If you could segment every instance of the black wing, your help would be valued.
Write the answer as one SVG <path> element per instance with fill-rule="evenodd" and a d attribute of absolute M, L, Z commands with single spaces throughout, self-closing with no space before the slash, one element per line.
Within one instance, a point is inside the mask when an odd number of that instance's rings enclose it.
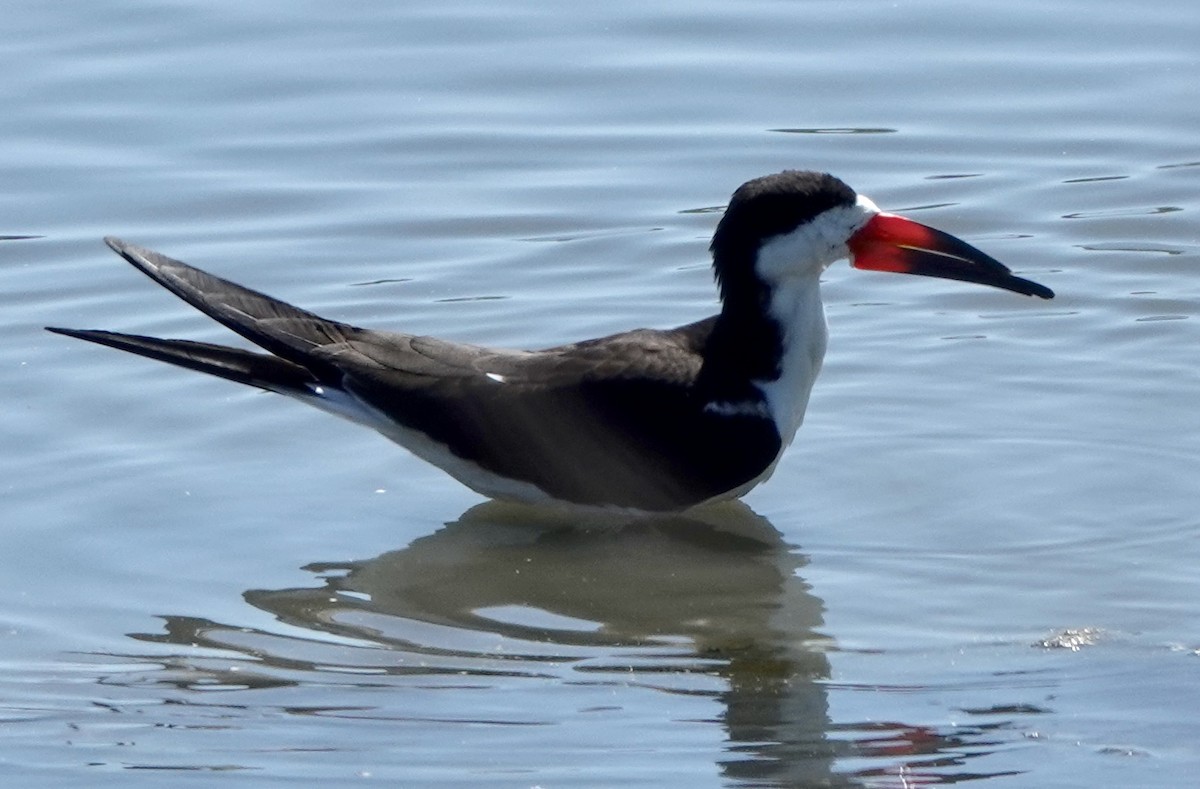
<path fill-rule="evenodd" d="M 727 491 L 757 477 L 779 453 L 779 437 L 769 420 L 710 416 L 694 386 L 715 318 L 666 331 L 644 329 L 535 352 L 498 350 L 412 335 L 368 330 L 323 318 L 147 249 L 110 238 L 105 241 L 127 261 L 190 304 L 265 350 L 267 354 L 209 344 L 90 330 L 50 330 L 262 388 L 315 400 L 322 386 L 347 391 L 395 424 L 422 434 L 455 455 L 497 475 L 531 483 L 555 498 L 582 503 L 614 503 L 646 509 L 677 509 Z"/>

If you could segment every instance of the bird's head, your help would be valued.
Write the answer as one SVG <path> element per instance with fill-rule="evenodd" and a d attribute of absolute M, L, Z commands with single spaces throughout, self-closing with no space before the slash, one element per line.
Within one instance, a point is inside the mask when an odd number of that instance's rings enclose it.
<path fill-rule="evenodd" d="M 724 298 L 768 299 L 771 289 L 794 277 L 817 277 L 829 264 L 846 257 L 855 268 L 930 276 L 979 283 L 1046 299 L 1053 298 L 1053 292 L 1040 284 L 1018 277 L 999 261 L 954 236 L 906 218 L 883 211 L 834 176 L 823 173 L 790 170 L 748 181 L 735 191 L 712 239 L 713 266 Z"/>

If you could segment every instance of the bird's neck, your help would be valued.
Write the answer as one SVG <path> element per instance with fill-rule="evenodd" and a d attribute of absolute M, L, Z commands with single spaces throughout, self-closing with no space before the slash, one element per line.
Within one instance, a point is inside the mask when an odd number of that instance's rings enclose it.
<path fill-rule="evenodd" d="M 773 379 L 756 381 L 756 385 L 762 392 L 778 428 L 784 446 L 789 445 L 803 420 L 814 382 L 821 369 L 827 344 L 827 326 L 819 288 L 819 278 L 815 276 L 796 276 L 777 284 L 772 290 L 769 313 L 781 328 L 781 351 L 778 376 Z"/>
<path fill-rule="evenodd" d="M 784 446 L 790 443 L 802 421 L 813 383 L 821 367 L 826 347 L 827 331 L 817 276 L 795 276 L 767 285 L 759 283 L 757 292 L 728 293 L 707 345 L 705 362 L 699 382 L 710 404 L 707 409 L 733 414 L 756 415 L 774 420 Z"/>

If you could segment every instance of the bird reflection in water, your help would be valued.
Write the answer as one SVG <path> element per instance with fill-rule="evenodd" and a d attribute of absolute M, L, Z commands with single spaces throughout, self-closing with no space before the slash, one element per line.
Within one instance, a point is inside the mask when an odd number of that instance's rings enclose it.
<path fill-rule="evenodd" d="M 585 520 L 518 505 L 490 502 L 474 507 L 439 531 L 370 560 L 314 563 L 305 568 L 323 578 L 322 586 L 245 592 L 245 600 L 290 627 L 281 632 L 229 626 L 194 617 L 167 617 L 165 634 L 132 634 L 138 640 L 231 650 L 253 658 L 231 675 L 228 662 L 185 656 L 166 665 L 177 687 L 252 687 L 338 683 L 391 687 L 417 677 L 422 687 L 462 693 L 463 685 L 537 678 L 564 684 L 611 685 L 617 693 L 631 686 L 711 698 L 723 712 L 711 721 L 725 731 L 719 767 L 728 778 L 785 786 L 860 785 L 862 779 L 902 769 L 909 784 L 944 781 L 946 765 L 971 756 L 971 727 L 958 727 L 948 737 L 926 728 L 896 724 L 832 724 L 827 698 L 832 640 L 821 632 L 823 604 L 799 574 L 808 559 L 786 543 L 770 523 L 737 501 L 678 515 L 621 522 L 600 518 Z M 554 709 L 513 710 L 513 720 L 492 723 L 532 722 Z M 834 771 L 836 761 L 849 757 L 871 765 L 856 773 Z M 937 769 L 921 780 L 921 763 Z"/>

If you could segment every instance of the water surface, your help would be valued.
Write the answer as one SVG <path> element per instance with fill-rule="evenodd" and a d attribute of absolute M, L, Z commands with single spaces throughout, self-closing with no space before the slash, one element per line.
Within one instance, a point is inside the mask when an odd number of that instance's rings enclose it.
<path fill-rule="evenodd" d="M 321 3 L 15 2 L 0 53 L 0 236 L 0 268 L 1 369 L 9 398 L 0 420 L 6 592 L 1 610 L 0 775 L 19 786 L 392 781 L 400 785 L 601 786 L 914 786 L 979 779 L 998 786 L 1186 785 L 1196 772 L 1200 634 L 1197 377 L 1197 74 L 1200 22 L 1190 5 L 867 3 L 617 4 L 569 11 L 523 2 L 344 8 Z M 964 237 L 1060 294 L 1049 303 L 952 282 L 830 269 L 824 285 L 832 343 L 804 428 L 772 480 L 737 505 L 644 523 L 595 524 L 488 503 L 379 437 L 292 402 L 43 333 L 46 323 L 228 342 L 228 333 L 145 281 L 98 242 L 116 233 L 340 320 L 500 345 L 538 347 L 638 326 L 675 326 L 716 309 L 705 247 L 724 202 L 742 180 L 788 167 L 829 169 L 877 202 Z"/>

